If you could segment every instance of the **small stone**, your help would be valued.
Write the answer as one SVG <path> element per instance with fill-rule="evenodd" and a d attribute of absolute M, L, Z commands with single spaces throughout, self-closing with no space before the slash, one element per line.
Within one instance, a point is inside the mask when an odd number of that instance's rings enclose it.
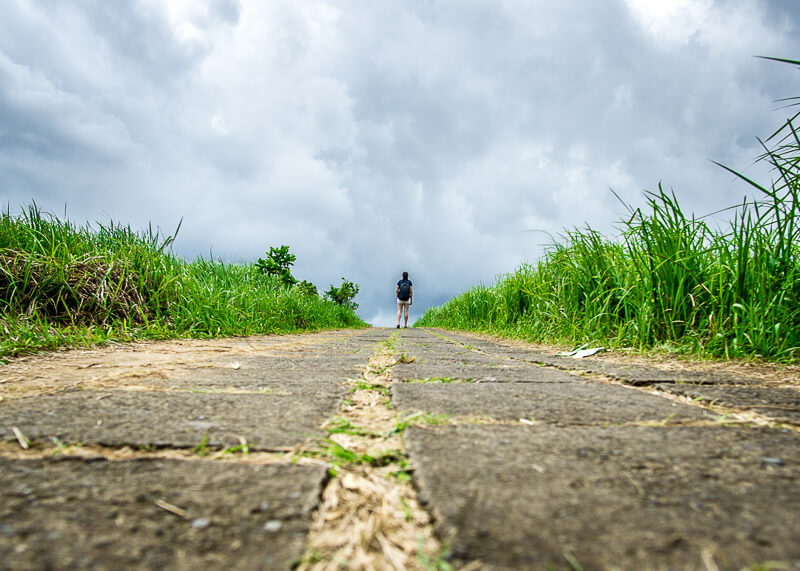
<path fill-rule="evenodd" d="M 267 501 L 262 501 L 260 505 L 260 510 L 263 511 L 267 511 L 269 508 L 269 502 Z"/>
<path fill-rule="evenodd" d="M 210 520 L 206 518 L 200 517 L 202 518 L 197 518 L 192 521 L 191 527 L 195 529 L 207 529 L 210 525 Z"/>
<path fill-rule="evenodd" d="M 281 522 L 277 520 L 270 520 L 265 523 L 264 527 L 264 531 L 272 533 L 279 531 L 282 526 Z"/>
<path fill-rule="evenodd" d="M 781 466 L 785 465 L 784 464 L 783 460 L 779 458 L 769 457 L 763 457 L 762 460 L 766 463 Z"/>

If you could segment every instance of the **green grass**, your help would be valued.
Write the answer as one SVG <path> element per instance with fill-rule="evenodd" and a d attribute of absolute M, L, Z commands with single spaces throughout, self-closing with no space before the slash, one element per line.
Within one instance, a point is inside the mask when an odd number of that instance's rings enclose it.
<path fill-rule="evenodd" d="M 88 346 L 106 341 L 266 334 L 365 326 L 353 311 L 264 274 L 254 265 L 224 263 L 220 261 L 200 259 L 189 263 L 173 255 L 169 249 L 175 237 L 163 237 L 151 228 L 144 232 L 135 232 L 129 227 L 114 224 L 80 227 L 42 212 L 34 203 L 15 216 L 8 209 L 0 215 L 0 358 L 64 346 Z"/>
<path fill-rule="evenodd" d="M 617 239 L 610 239 L 589 228 L 568 231 L 561 241 L 552 245 L 537 264 L 523 264 L 514 272 L 501 277 L 493 286 L 478 286 L 425 313 L 414 325 L 489 332 L 544 342 L 576 346 L 587 342 L 604 346 L 661 347 L 713 357 L 759 357 L 792 363 L 800 360 L 800 208 L 800 136 L 795 126 L 796 114 L 765 142 L 763 160 L 770 162 L 776 180 L 768 186 L 759 184 L 728 168 L 752 188 L 756 196 L 724 211 L 731 217 L 727 226 L 718 227 L 683 212 L 675 196 L 659 186 L 658 191 L 646 194 L 646 207 L 630 210 L 630 216 L 620 222 L 621 234 Z"/>
<path fill-rule="evenodd" d="M 473 378 L 454 378 L 448 376 L 444 377 L 431 377 L 411 379 L 405 379 L 401 381 L 404 383 L 420 384 L 429 383 L 468 383 L 473 382 Z"/>
<path fill-rule="evenodd" d="M 386 434 L 387 437 L 402 433 L 410 426 L 437 425 L 447 424 L 450 420 L 450 416 L 443 414 L 431 414 L 419 411 L 404 415 Z"/>
<path fill-rule="evenodd" d="M 339 466 L 360 464 L 376 467 L 388 466 L 392 464 L 397 464 L 403 469 L 407 467 L 407 457 L 402 453 L 395 450 L 387 450 L 375 456 L 368 454 L 354 451 L 330 439 L 320 439 L 317 449 L 308 450 L 300 454 L 309 457 L 326 459 L 334 469 Z"/>
<path fill-rule="evenodd" d="M 374 391 L 378 392 L 382 394 L 389 395 L 390 391 L 389 387 L 378 383 L 371 383 L 364 381 L 357 381 L 356 385 L 350 389 L 350 392 L 354 392 L 358 390 L 363 390 Z"/>
<path fill-rule="evenodd" d="M 701 220 L 685 217 L 674 197 L 661 191 L 648 197 L 650 212 L 635 211 L 619 241 L 608 240 L 592 230 L 571 231 L 564 243 L 554 245 L 536 265 L 524 265 L 489 287 L 479 286 L 426 313 L 415 325 L 490 332 L 547 342 L 577 345 L 584 343 L 645 348 L 661 346 L 718 357 L 758 356 L 789 361 L 800 359 L 800 265 L 798 261 L 800 238 L 795 227 L 792 241 L 779 239 L 789 231 L 789 224 L 782 216 L 797 216 L 797 200 L 775 203 L 771 219 L 765 215 L 763 203 L 744 203 L 727 232 L 714 229 Z"/>
<path fill-rule="evenodd" d="M 337 417 L 330 421 L 324 430 L 329 434 L 344 434 L 368 437 L 369 438 L 380 438 L 381 434 L 371 431 L 350 422 L 347 418 Z"/>

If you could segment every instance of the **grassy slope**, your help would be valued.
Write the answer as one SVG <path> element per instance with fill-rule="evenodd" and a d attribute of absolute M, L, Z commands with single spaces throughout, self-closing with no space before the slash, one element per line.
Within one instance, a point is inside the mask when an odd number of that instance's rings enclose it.
<path fill-rule="evenodd" d="M 135 233 L 128 227 L 109 225 L 95 229 L 81 228 L 42 213 L 34 205 L 17 217 L 7 212 L 0 215 L 0 357 L 63 346 L 89 345 L 107 340 L 129 340 L 142 338 L 202 337 L 278 333 L 336 328 L 366 326 L 354 312 L 317 296 L 304 295 L 300 289 L 283 287 L 277 279 L 264 275 L 253 266 L 228 264 L 204 260 L 188 263 L 171 255 L 168 250 L 171 239 L 161 240 L 154 232 Z"/>
<path fill-rule="evenodd" d="M 524 265 L 490 287 L 476 287 L 429 311 L 415 324 L 496 333 L 554 343 L 649 347 L 664 346 L 708 356 L 760 356 L 784 360 L 800 359 L 800 265 L 798 261 L 798 241 L 786 243 L 787 252 L 778 250 L 775 226 L 766 225 L 739 235 L 735 224 L 730 232 L 714 232 L 701 221 L 683 218 L 671 197 L 661 194 L 650 197 L 653 213 L 630 223 L 621 241 L 611 241 L 590 230 L 570 232 L 565 243 L 554 245 L 536 265 Z"/>
<path fill-rule="evenodd" d="M 648 209 L 631 211 L 631 218 L 621 222 L 623 230 L 620 240 L 612 241 L 589 229 L 569 231 L 563 243 L 554 244 L 538 264 L 522 266 L 490 287 L 476 287 L 427 312 L 416 324 L 497 333 L 545 342 L 578 344 L 587 343 L 645 348 L 661 346 L 713 357 L 756 356 L 788 361 L 800 361 L 800 136 L 794 124 L 799 113 L 768 139 L 772 145 L 761 159 L 769 161 L 777 176 L 769 189 L 743 177 L 757 192 L 757 200 L 746 200 L 733 211 L 733 218 L 726 230 L 713 229 L 703 221 L 684 215 L 675 197 L 662 191 L 647 195 Z"/>

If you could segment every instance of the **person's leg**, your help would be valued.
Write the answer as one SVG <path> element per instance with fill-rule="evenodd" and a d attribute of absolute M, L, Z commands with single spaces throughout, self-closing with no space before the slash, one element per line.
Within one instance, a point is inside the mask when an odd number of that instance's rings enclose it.
<path fill-rule="evenodd" d="M 398 310 L 397 311 L 397 328 L 401 327 L 400 326 L 401 315 L 403 304 L 399 303 L 397 305 Z"/>
<path fill-rule="evenodd" d="M 405 313 L 405 317 L 404 326 L 407 327 L 407 325 L 409 317 L 409 312 L 410 304 L 406 303 L 405 305 L 404 303 Z"/>

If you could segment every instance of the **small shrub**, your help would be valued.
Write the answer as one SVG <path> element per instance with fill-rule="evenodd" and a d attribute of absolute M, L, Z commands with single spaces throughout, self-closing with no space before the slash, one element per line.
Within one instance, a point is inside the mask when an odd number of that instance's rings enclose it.
<path fill-rule="evenodd" d="M 288 245 L 283 245 L 278 248 L 270 247 L 266 259 L 259 258 L 256 264 L 259 269 L 265 274 L 278 277 L 284 285 L 290 286 L 296 284 L 297 280 L 291 275 L 291 267 L 296 260 L 296 256 L 290 253 Z"/>
<path fill-rule="evenodd" d="M 338 288 L 332 285 L 331 285 L 329 290 L 325 292 L 325 297 L 341 306 L 354 310 L 358 308 L 358 304 L 353 301 L 359 290 L 359 286 L 353 282 L 349 281 L 342 277 L 342 285 Z"/>
<path fill-rule="evenodd" d="M 312 283 L 308 281 L 304 280 L 296 284 L 297 289 L 305 296 L 314 297 L 318 296 L 318 291 L 316 286 Z"/>

